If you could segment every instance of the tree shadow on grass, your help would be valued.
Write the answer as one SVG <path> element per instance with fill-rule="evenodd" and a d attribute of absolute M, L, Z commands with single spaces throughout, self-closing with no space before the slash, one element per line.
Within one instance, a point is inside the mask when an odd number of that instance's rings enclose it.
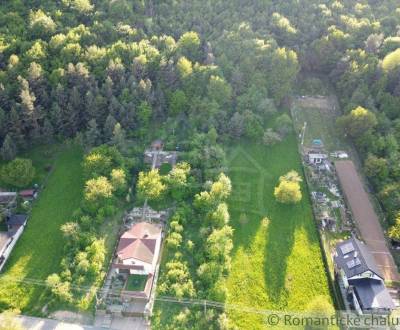
<path fill-rule="evenodd" d="M 275 217 L 271 218 L 269 223 L 267 235 L 267 243 L 265 247 L 265 260 L 264 264 L 265 282 L 269 299 L 276 305 L 282 307 L 286 304 L 287 298 L 289 293 L 285 286 L 287 269 L 287 260 L 292 251 L 294 243 L 294 235 L 297 225 L 295 214 L 296 214 L 296 209 L 300 206 L 277 205 L 274 213 Z M 279 217 L 275 216 L 279 213 Z"/>

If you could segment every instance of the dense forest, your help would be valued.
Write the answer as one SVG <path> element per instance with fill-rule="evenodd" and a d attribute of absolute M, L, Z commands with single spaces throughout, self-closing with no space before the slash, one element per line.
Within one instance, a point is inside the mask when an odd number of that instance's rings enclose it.
<path fill-rule="evenodd" d="M 331 1 L 327 0 L 233 0 L 229 1 L 215 0 L 166 1 L 148 0 L 3 0 L 0 10 L 0 155 L 6 163 L 34 145 L 74 138 L 89 149 L 106 143 L 115 147 L 96 149 L 101 153 L 113 152 L 117 167 L 126 168 L 120 154 L 127 155 L 127 141 L 139 151 L 153 136 L 165 139 L 167 146 L 184 152 L 184 158 L 191 166 L 182 165 L 177 174 L 186 178 L 189 170 L 197 187 L 210 180 L 205 187 L 190 189 L 197 216 L 215 222 L 207 239 L 224 244 L 231 235 L 225 201 L 229 192 L 213 198 L 213 192 L 220 185 L 230 192 L 230 180 L 218 174 L 224 169 L 226 156 L 222 146 L 244 139 L 263 144 L 278 144 L 293 128 L 287 109 L 298 77 L 305 76 L 304 89 L 317 90 L 322 78 L 330 82 L 337 94 L 344 113 L 336 124 L 354 143 L 362 159 L 365 171 L 393 227 L 390 233 L 400 239 L 400 83 L 400 6 L 398 0 Z M 223 258 L 232 248 L 227 244 L 228 251 L 219 251 L 195 260 L 199 269 L 196 282 L 188 279 L 186 262 L 171 262 L 168 267 L 178 275 L 164 278 L 161 288 L 165 293 L 181 296 L 224 300 L 224 293 L 209 284 L 218 281 L 229 269 L 229 261 Z M 183 201 L 174 219 L 172 229 L 178 241 L 187 217 L 194 216 Z M 203 315 L 195 313 L 170 320 L 172 329 L 185 328 L 189 318 L 194 325 Z M 209 328 L 230 328 L 223 315 L 212 315 L 206 320 Z"/>

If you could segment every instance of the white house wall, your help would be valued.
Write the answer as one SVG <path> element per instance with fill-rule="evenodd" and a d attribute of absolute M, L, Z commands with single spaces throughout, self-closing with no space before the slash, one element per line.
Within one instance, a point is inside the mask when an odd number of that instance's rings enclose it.
<path fill-rule="evenodd" d="M 10 244 L 4 249 L 3 250 L 0 255 L 1 255 L 4 257 L 4 261 L 3 262 L 0 266 L 0 273 L 6 263 L 15 245 L 22 233 L 24 229 L 24 226 L 20 226 L 20 227 L 14 235 Z"/>
<path fill-rule="evenodd" d="M 145 274 L 152 273 L 154 268 L 153 268 L 152 264 L 145 262 L 142 261 L 138 259 L 132 258 L 128 258 L 130 259 L 125 259 L 121 262 L 125 265 L 128 265 L 143 266 L 144 270 L 145 271 L 140 271 L 140 269 L 137 273 L 135 269 L 134 273 L 137 274 L 135 273 L 140 274 L 144 273 Z M 131 272 L 132 274 L 132 271 Z"/>
<path fill-rule="evenodd" d="M 382 281 L 382 278 L 378 276 L 375 273 L 368 271 L 361 274 L 354 276 L 350 278 L 347 279 L 350 280 L 354 280 L 367 278 L 369 279 L 373 279 L 377 280 Z"/>
<path fill-rule="evenodd" d="M 153 275 L 156 268 L 159 256 L 161 243 L 161 239 L 156 240 L 155 252 L 152 263 L 148 263 L 138 259 L 134 258 L 130 258 L 122 260 L 122 264 L 127 265 L 143 266 L 144 270 L 130 270 L 131 275 L 132 274 L 147 274 L 152 273 Z"/>

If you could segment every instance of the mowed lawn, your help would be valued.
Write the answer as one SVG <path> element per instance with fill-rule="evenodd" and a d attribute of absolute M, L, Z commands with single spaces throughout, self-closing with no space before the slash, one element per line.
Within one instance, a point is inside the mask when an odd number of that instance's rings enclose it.
<path fill-rule="evenodd" d="M 242 143 L 229 150 L 229 175 L 232 181 L 233 191 L 230 201 L 231 224 L 234 228 L 234 246 L 231 271 L 227 280 L 228 293 L 227 304 L 240 305 L 253 308 L 286 311 L 305 311 L 315 296 L 324 296 L 328 302 L 332 302 L 319 244 L 317 231 L 313 220 L 310 202 L 304 182 L 302 186 L 303 198 L 301 204 L 290 206 L 277 203 L 273 196 L 273 191 L 280 176 L 293 169 L 301 173 L 301 166 L 295 138 L 291 137 L 274 147 Z M 231 308 L 228 313 L 230 319 L 240 329 L 265 329 L 266 325 L 262 315 Z"/>
<path fill-rule="evenodd" d="M 35 203 L 26 228 L 13 251 L 0 278 L 0 309 L 12 307 L 31 314 L 41 314 L 41 308 L 46 304 L 46 289 L 43 284 L 49 274 L 60 271 L 60 262 L 62 257 L 64 241 L 60 229 L 61 225 L 70 220 L 73 212 L 80 205 L 83 183 L 81 166 L 82 152 L 76 147 L 71 147 L 60 152 L 54 164 L 54 168 L 48 179 L 46 186 Z M 25 281 L 21 283 L 14 280 L 22 280 Z"/>

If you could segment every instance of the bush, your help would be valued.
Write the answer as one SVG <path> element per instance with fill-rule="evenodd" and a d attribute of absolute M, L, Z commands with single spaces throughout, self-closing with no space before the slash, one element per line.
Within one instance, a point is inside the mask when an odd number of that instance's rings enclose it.
<path fill-rule="evenodd" d="M 26 186 L 31 183 L 34 177 L 36 172 L 34 168 L 30 159 L 17 158 L 2 167 L 0 175 L 2 181 L 7 184 L 16 187 L 21 188 Z"/>
<path fill-rule="evenodd" d="M 290 171 L 286 175 L 279 177 L 279 184 L 276 188 L 275 186 L 274 195 L 278 202 L 286 204 L 293 204 L 298 203 L 302 199 L 302 195 L 300 187 L 301 178 L 296 171 Z"/>
<path fill-rule="evenodd" d="M 268 146 L 271 146 L 276 144 L 282 141 L 282 139 L 280 135 L 271 129 L 267 129 L 264 133 L 263 139 L 263 143 Z"/>

